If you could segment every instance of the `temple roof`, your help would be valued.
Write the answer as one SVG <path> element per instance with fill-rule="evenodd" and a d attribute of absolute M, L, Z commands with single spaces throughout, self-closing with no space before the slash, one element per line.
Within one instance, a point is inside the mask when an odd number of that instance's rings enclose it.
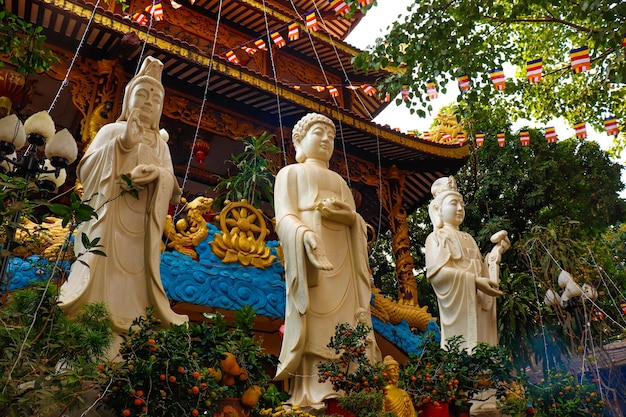
<path fill-rule="evenodd" d="M 365 114 L 370 113 L 371 117 L 384 106 L 378 99 L 358 92 L 368 111 L 356 112 L 338 106 L 332 99 L 294 88 L 283 80 L 278 80 L 242 65 L 234 64 L 217 52 L 213 55 L 156 27 L 144 44 L 146 29 L 122 14 L 98 8 L 79 55 L 95 59 L 110 59 L 123 56 L 121 64 L 129 74 L 133 73 L 140 55 L 156 57 L 164 63 L 163 82 L 165 86 L 200 99 L 205 88 L 209 67 L 211 72 L 207 94 L 208 101 L 234 113 L 247 114 L 266 125 L 291 127 L 303 116 L 310 112 L 324 113 L 338 124 L 337 138 L 343 143 L 336 145 L 336 149 L 345 152 L 356 160 L 371 165 L 368 169 L 372 175 L 378 176 L 376 169 L 388 169 L 394 165 L 405 174 L 405 192 L 403 204 L 408 213 L 413 211 L 430 197 L 430 186 L 436 178 L 455 172 L 467 160 L 468 148 L 425 141 L 374 123 Z M 62 0 L 6 0 L 4 7 L 28 21 L 43 26 L 49 43 L 73 53 L 78 46 L 94 8 L 92 4 Z M 305 35 L 298 41 L 289 43 L 290 53 L 301 56 L 311 56 L 313 45 L 324 66 L 338 73 L 338 68 L 343 66 L 355 80 L 374 82 L 375 78 L 383 74 L 362 74 L 352 68 L 350 58 L 359 51 L 341 40 L 353 26 L 346 21 L 330 18 L 325 20 L 329 32 L 318 31 L 311 34 L 314 44 Z M 249 28 L 251 39 L 265 24 L 265 16 L 269 25 L 282 25 L 294 18 L 287 12 L 287 1 L 272 2 L 278 7 L 270 13 L 262 13 L 259 8 L 264 4 L 251 0 L 223 0 L 222 23 Z M 358 178 L 353 178 L 352 184 L 363 196 L 363 204 L 359 210 L 365 219 L 376 228 L 388 229 L 389 223 L 385 215 L 381 217 L 376 185 L 359 183 Z M 123 36 L 131 31 L 137 33 L 143 44 L 123 55 L 119 54 Z M 197 1 L 193 8 L 209 16 L 216 11 L 218 0 Z M 38 98 L 46 109 L 55 91 L 41 91 Z M 324 13 L 332 11 L 327 1 L 321 1 L 318 6 Z M 293 1 L 300 7 L 309 2 Z"/>

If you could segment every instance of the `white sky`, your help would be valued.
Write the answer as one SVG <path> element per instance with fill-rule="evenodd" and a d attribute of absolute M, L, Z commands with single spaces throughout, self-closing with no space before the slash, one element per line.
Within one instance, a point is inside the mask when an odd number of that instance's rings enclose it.
<path fill-rule="evenodd" d="M 348 43 L 361 49 L 365 49 L 374 43 L 376 39 L 383 36 L 387 31 L 387 27 L 395 21 L 400 14 L 405 14 L 407 7 L 415 0 L 378 0 L 378 4 L 370 10 L 353 31 L 346 39 Z M 388 106 L 374 121 L 383 125 L 388 125 L 392 128 L 398 128 L 404 133 L 416 129 L 423 131 L 428 130 L 439 109 L 443 106 L 454 102 L 459 93 L 457 82 L 452 82 L 447 87 L 448 92 L 444 95 L 439 92 L 439 97 L 431 102 L 433 110 L 424 120 L 416 115 L 412 115 L 403 103 L 398 107 L 393 100 Z M 555 126 L 558 138 L 564 139 L 573 136 L 574 130 L 561 120 L 554 120 L 547 124 L 530 123 L 526 120 L 521 120 L 513 125 L 514 130 L 526 125 L 539 128 L 549 126 Z M 588 138 L 597 141 L 603 149 L 607 149 L 613 139 L 604 132 L 597 132 L 587 123 Z M 514 69 L 505 65 L 505 74 L 507 78 L 513 75 Z"/>

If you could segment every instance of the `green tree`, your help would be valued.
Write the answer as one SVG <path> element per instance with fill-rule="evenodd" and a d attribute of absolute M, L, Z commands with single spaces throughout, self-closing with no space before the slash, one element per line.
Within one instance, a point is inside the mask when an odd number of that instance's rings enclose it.
<path fill-rule="evenodd" d="M 219 182 L 215 189 L 219 196 L 216 200 L 216 205 L 221 206 L 225 200 L 236 202 L 245 198 L 251 205 L 257 207 L 265 200 L 273 206 L 273 189 L 275 174 L 271 165 L 269 158 L 278 154 L 280 150 L 272 141 L 275 135 L 264 132 L 257 137 L 252 135 L 246 138 L 238 138 L 243 144 L 244 148 L 242 152 L 232 156 L 231 161 L 238 171 L 234 175 L 219 178 Z"/>
<path fill-rule="evenodd" d="M 0 416 L 19 416 L 63 415 L 67 410 L 80 406 L 83 394 L 98 387 L 97 360 L 104 354 L 112 339 L 109 323 L 109 314 L 104 304 L 86 304 L 80 314 L 72 318 L 66 317 L 58 306 L 56 285 L 42 285 L 12 293 L 7 303 L 0 310 L 0 348 L 2 352 L 0 361 Z"/>
<path fill-rule="evenodd" d="M 509 232 L 513 246 L 503 257 L 501 287 L 507 295 L 500 300 L 498 310 L 500 339 L 502 344 L 512 349 L 518 360 L 523 361 L 543 352 L 543 347 L 535 343 L 541 336 L 541 313 L 548 327 L 550 340 L 555 340 L 554 355 L 580 345 L 580 332 L 574 328 L 568 333 L 558 324 L 566 318 L 565 312 L 541 311 L 544 294 L 550 288 L 559 289 L 555 282 L 561 269 L 571 272 L 580 284 L 588 282 L 598 286 L 601 282 L 600 271 L 615 278 L 620 286 L 624 275 L 620 267 L 622 250 L 620 226 L 626 213 L 625 201 L 618 196 L 624 185 L 620 179 L 621 166 L 610 159 L 595 142 L 570 139 L 548 144 L 540 131 L 530 129 L 531 141 L 528 147 L 521 146 L 518 133 L 506 134 L 505 147 L 499 147 L 494 136 L 502 124 L 500 117 L 492 118 L 489 109 L 481 110 L 480 106 L 461 103 L 457 109 L 463 123 L 478 123 L 486 127 L 487 132 L 484 147 L 471 147 L 469 161 L 456 175 L 458 185 L 466 204 L 466 217 L 461 227 L 475 237 L 484 255 L 491 249 L 490 236 L 503 228 Z M 418 270 L 424 266 L 422 249 L 427 235 L 433 230 L 425 206 L 408 216 L 415 265 Z M 384 251 L 388 244 L 379 241 L 373 248 L 374 274 L 380 273 L 386 293 L 393 293 L 394 273 L 383 274 L 387 268 L 393 272 L 393 265 L 385 266 Z M 420 305 L 428 305 L 430 311 L 436 314 L 436 302 L 429 284 L 422 274 L 418 274 Z M 605 333 L 615 335 L 617 328 L 608 323 L 604 325 Z M 619 318 L 617 307 L 606 305 L 606 311 Z M 597 301 L 602 305 L 610 297 Z M 622 298 L 617 290 L 617 299 Z M 504 123 L 505 132 L 509 127 Z"/>
<path fill-rule="evenodd" d="M 16 66 L 17 72 L 23 74 L 29 74 L 45 72 L 50 69 L 52 65 L 59 62 L 58 58 L 54 54 L 51 49 L 44 46 L 46 38 L 42 33 L 43 27 L 37 26 L 27 22 L 7 10 L 0 10 L 0 41 L 0 55 L 7 55 L 10 63 Z M 0 0 L 0 5 L 4 4 L 4 0 Z M 0 61 L 0 67 L 4 64 Z"/>
<path fill-rule="evenodd" d="M 486 2 L 475 0 L 416 0 L 408 9 L 405 17 L 401 17 L 390 27 L 387 35 L 353 60 L 355 68 L 366 70 L 385 68 L 391 71 L 390 75 L 379 80 L 379 88 L 395 97 L 406 84 L 410 90 L 410 100 L 406 103 L 417 114 L 424 116 L 423 106 L 430 110 L 425 88 L 427 81 L 433 80 L 444 93 L 447 84 L 463 74 L 471 77 L 472 89 L 463 94 L 465 101 L 506 109 L 506 121 L 523 117 L 544 122 L 561 116 L 571 123 L 585 121 L 602 130 L 604 118 L 613 114 L 620 120 L 626 120 L 626 49 L 622 46 L 622 35 L 626 30 L 626 3 L 615 0 L 568 2 L 537 0 L 512 2 L 501 0 Z M 495 89 L 489 77 L 489 71 L 507 63 L 514 65 L 518 69 L 515 78 L 507 80 L 505 91 L 499 92 Z M 571 69 L 569 53 L 572 48 L 589 46 L 591 70 L 576 75 Z M 530 84 L 525 75 L 526 62 L 538 58 L 543 58 L 543 81 Z M 358 0 L 347 0 L 354 7 Z"/>

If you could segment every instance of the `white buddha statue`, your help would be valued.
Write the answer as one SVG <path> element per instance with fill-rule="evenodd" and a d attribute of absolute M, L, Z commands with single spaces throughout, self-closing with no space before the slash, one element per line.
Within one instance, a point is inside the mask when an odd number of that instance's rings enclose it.
<path fill-rule="evenodd" d="M 335 126 L 327 116 L 312 113 L 305 116 L 292 128 L 297 163 L 289 165 L 280 170 L 276 178 L 274 195 L 277 233 L 283 249 L 285 258 L 286 302 L 285 328 L 276 380 L 291 378 L 289 403 L 311 409 L 323 409 L 324 400 L 338 396 L 331 384 L 318 382 L 317 367 L 318 362 L 337 359 L 335 352 L 327 347 L 338 323 L 348 323 L 354 327 L 361 321 L 372 327 L 370 305 L 371 292 L 365 221 L 356 211 L 352 193 L 341 176 L 328 168 L 334 150 Z M 369 352 L 370 360 L 378 361 L 382 358 L 374 340 Z"/>

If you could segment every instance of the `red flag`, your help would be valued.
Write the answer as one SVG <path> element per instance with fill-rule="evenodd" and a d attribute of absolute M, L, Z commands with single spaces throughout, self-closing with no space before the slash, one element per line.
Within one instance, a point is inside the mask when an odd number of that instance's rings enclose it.
<path fill-rule="evenodd" d="M 462 146 L 464 143 L 466 139 L 464 132 L 459 132 L 456 137 L 457 140 L 460 146 Z"/>
<path fill-rule="evenodd" d="M 577 138 L 582 139 L 586 138 L 587 136 L 586 127 L 586 123 L 584 122 L 579 122 L 574 125 L 574 127 Z"/>
<path fill-rule="evenodd" d="M 142 12 L 137 12 L 132 15 L 132 19 L 142 25 L 145 25 L 147 21 L 147 16 Z"/>
<path fill-rule="evenodd" d="M 520 141 L 523 147 L 524 146 L 529 146 L 530 142 L 530 134 L 528 130 L 521 130 L 520 133 Z"/>
<path fill-rule="evenodd" d="M 554 127 L 547 127 L 545 130 L 545 137 L 547 142 L 550 143 L 555 143 L 557 140 L 557 135 Z"/>
<path fill-rule="evenodd" d="M 277 30 L 276 32 L 273 32 L 270 36 L 271 38 L 278 47 L 281 48 L 285 46 L 286 45 L 286 41 L 284 39 Z"/>
<path fill-rule="evenodd" d="M 152 15 L 155 21 L 159 21 L 163 20 L 163 9 L 160 0 L 155 0 L 154 4 L 150 5 L 145 8 L 145 11 Z"/>
<path fill-rule="evenodd" d="M 497 140 L 500 147 L 504 147 L 505 145 L 505 133 L 503 132 L 498 132 L 497 135 Z"/>
<path fill-rule="evenodd" d="M 432 80 L 428 80 L 426 85 L 427 93 L 428 96 L 430 100 L 436 99 L 438 97 L 438 93 L 436 84 Z"/>
<path fill-rule="evenodd" d="M 288 36 L 290 41 L 294 41 L 299 39 L 299 29 L 298 24 L 294 22 L 289 25 L 288 30 L 289 28 Z"/>
<path fill-rule="evenodd" d="M 254 41 L 254 43 L 257 47 L 259 49 L 263 50 L 267 50 L 266 44 L 263 39 L 258 39 Z"/>
<path fill-rule="evenodd" d="M 229 61 L 233 63 L 238 64 L 240 63 L 235 53 L 231 50 L 226 53 L 226 56 Z"/>
<path fill-rule="evenodd" d="M 430 141 L 431 139 L 431 135 L 429 131 L 427 131 L 423 133 L 423 139 L 426 140 Z"/>
<path fill-rule="evenodd" d="M 373 96 L 376 92 L 377 91 L 373 86 L 367 85 L 363 85 L 362 87 L 365 94 L 366 94 L 369 96 Z"/>
<path fill-rule="evenodd" d="M 606 118 L 604 122 L 606 133 L 609 135 L 613 135 L 617 136 L 619 134 L 619 130 L 617 118 L 615 116 L 611 116 L 611 117 Z"/>
<path fill-rule="evenodd" d="M 408 86 L 403 86 L 401 90 L 401 96 L 402 100 L 406 100 L 405 101 L 409 100 L 409 90 Z"/>
<path fill-rule="evenodd" d="M 307 28 L 312 32 L 319 30 L 319 26 L 316 18 L 315 12 L 310 13 L 306 15 L 306 20 Z"/>
<path fill-rule="evenodd" d="M 477 147 L 479 147 L 483 146 L 484 142 L 484 138 L 485 134 L 482 132 L 477 132 L 476 135 L 475 140 L 476 138 L 476 143 Z"/>
<path fill-rule="evenodd" d="M 327 86 L 327 88 L 329 92 L 332 97 L 338 97 L 339 95 L 339 93 L 336 87 L 332 86 Z"/>
<path fill-rule="evenodd" d="M 329 0 L 329 2 L 337 14 L 341 16 L 345 16 L 346 14 L 350 12 L 350 7 L 346 4 L 344 0 Z"/>
<path fill-rule="evenodd" d="M 469 91 L 471 87 L 470 77 L 467 75 L 462 75 L 457 78 L 458 86 L 459 84 L 459 89 L 462 91 Z"/>
<path fill-rule="evenodd" d="M 257 50 L 254 48 L 247 46 L 242 46 L 241 49 L 245 51 L 248 55 L 252 56 Z"/>
<path fill-rule="evenodd" d="M 505 89 L 505 79 L 504 72 L 502 67 L 500 67 L 489 71 L 491 80 L 498 91 L 501 91 Z"/>
<path fill-rule="evenodd" d="M 582 47 L 570 50 L 571 67 L 575 73 L 580 73 L 586 71 L 590 69 L 590 62 L 589 49 L 586 45 Z"/>
<path fill-rule="evenodd" d="M 527 62 L 526 73 L 527 78 L 530 83 L 538 82 L 542 80 L 542 58 L 537 59 L 533 60 Z"/>

